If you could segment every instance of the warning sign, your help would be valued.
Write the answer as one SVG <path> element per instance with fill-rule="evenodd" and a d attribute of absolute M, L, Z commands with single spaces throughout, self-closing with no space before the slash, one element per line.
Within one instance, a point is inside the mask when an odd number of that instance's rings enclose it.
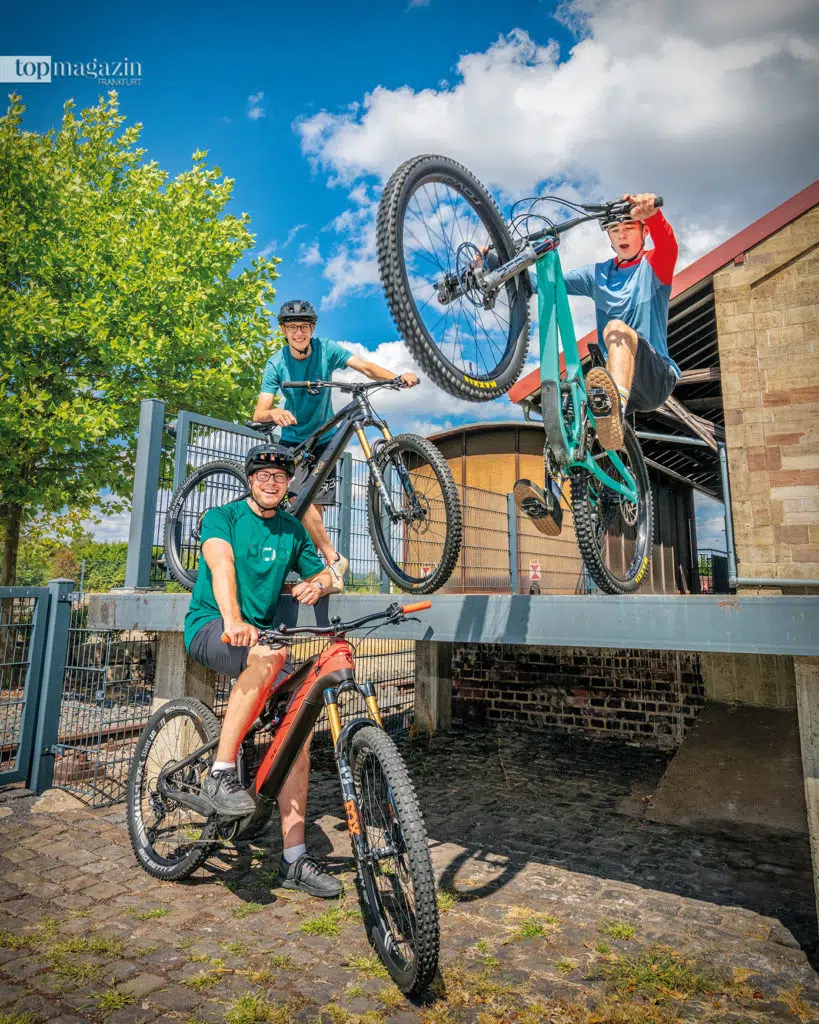
<path fill-rule="evenodd" d="M 422 572 L 423 576 L 427 576 L 431 571 L 431 566 L 426 565 L 422 565 Z"/>
<path fill-rule="evenodd" d="M 530 582 L 539 582 L 541 578 L 541 569 L 539 560 L 531 560 L 529 564 L 529 576 Z"/>

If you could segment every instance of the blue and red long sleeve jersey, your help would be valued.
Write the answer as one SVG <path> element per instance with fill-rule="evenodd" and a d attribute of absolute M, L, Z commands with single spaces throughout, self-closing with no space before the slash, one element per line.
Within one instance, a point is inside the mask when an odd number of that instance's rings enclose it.
<path fill-rule="evenodd" d="M 603 354 L 607 355 L 602 330 L 611 319 L 622 320 L 648 341 L 658 354 L 668 361 L 679 376 L 680 370 L 669 355 L 667 338 L 668 310 L 672 280 L 678 252 L 678 245 L 672 228 L 659 209 L 645 222 L 655 247 L 630 261 L 620 262 L 616 257 L 600 263 L 588 265 L 565 273 L 566 291 L 572 295 L 585 295 L 595 301 L 598 342 Z"/>

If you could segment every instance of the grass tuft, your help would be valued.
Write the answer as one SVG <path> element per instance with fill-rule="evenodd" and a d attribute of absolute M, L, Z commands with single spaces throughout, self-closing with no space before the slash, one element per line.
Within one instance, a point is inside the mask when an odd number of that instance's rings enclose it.
<path fill-rule="evenodd" d="M 145 921 L 162 918 L 170 914 L 170 909 L 166 907 L 157 907 L 144 911 L 140 911 L 136 908 L 128 908 L 127 913 L 139 921 Z"/>
<path fill-rule="evenodd" d="M 35 944 L 32 936 L 16 934 L 3 929 L 0 933 L 0 948 L 4 948 L 12 951 L 16 951 L 28 948 Z"/>
<path fill-rule="evenodd" d="M 302 923 L 299 930 L 305 934 L 314 935 L 322 935 L 328 937 L 337 937 L 341 932 L 341 926 L 344 921 L 359 916 L 361 912 L 356 908 L 342 908 L 340 904 L 336 907 L 332 907 L 320 914 L 308 919 Z"/>
<path fill-rule="evenodd" d="M 454 891 L 445 889 L 440 889 L 437 894 L 437 905 L 439 913 L 446 913 L 452 911 L 455 907 L 458 901 L 458 896 Z"/>
<path fill-rule="evenodd" d="M 598 924 L 598 931 L 602 934 L 613 939 L 624 940 L 628 940 L 634 937 L 635 933 L 635 928 L 627 922 L 615 919 L 605 919 Z"/>
<path fill-rule="evenodd" d="M 232 917 L 239 919 L 258 913 L 264 909 L 264 905 L 257 902 L 246 902 L 237 907 L 231 908 L 230 912 Z"/>
<path fill-rule="evenodd" d="M 203 971 L 198 974 L 185 980 L 183 984 L 187 987 L 195 991 L 206 991 L 220 982 L 220 975 L 215 971 Z"/>
<path fill-rule="evenodd" d="M 554 933 L 557 927 L 557 919 L 551 915 L 531 913 L 518 916 L 519 925 L 513 932 L 509 939 L 515 940 L 531 938 L 547 938 Z"/>
<path fill-rule="evenodd" d="M 595 975 L 601 977 L 621 996 L 635 994 L 661 1002 L 669 999 L 682 1000 L 693 995 L 736 991 L 739 986 L 727 979 L 721 979 L 709 972 L 698 971 L 693 961 L 684 959 L 667 946 L 659 946 L 646 950 L 637 956 L 627 956 L 597 965 Z"/>
<path fill-rule="evenodd" d="M 135 998 L 132 994 L 123 992 L 113 987 L 102 992 L 96 993 L 93 997 L 98 1009 L 103 1013 L 108 1014 L 112 1013 L 136 1002 Z"/>
<path fill-rule="evenodd" d="M 13 1011 L 0 1011 L 0 1024 L 39 1024 L 39 1018 L 29 1011 L 21 1013 L 17 1013 Z"/>
<path fill-rule="evenodd" d="M 249 943 L 242 941 L 228 941 L 220 943 L 221 948 L 230 955 L 237 956 L 245 956 L 251 952 L 252 947 Z"/>
<path fill-rule="evenodd" d="M 349 969 L 354 970 L 363 978 L 373 978 L 385 980 L 389 979 L 389 973 L 383 964 L 374 952 L 368 955 L 358 954 L 349 957 L 345 966 Z"/>
<path fill-rule="evenodd" d="M 265 996 L 258 994 L 245 993 L 230 1003 L 227 1007 L 224 1019 L 224 1024 L 293 1024 L 296 1012 L 301 1008 L 295 1003 L 290 1003 L 280 1007 L 273 1006 Z"/>

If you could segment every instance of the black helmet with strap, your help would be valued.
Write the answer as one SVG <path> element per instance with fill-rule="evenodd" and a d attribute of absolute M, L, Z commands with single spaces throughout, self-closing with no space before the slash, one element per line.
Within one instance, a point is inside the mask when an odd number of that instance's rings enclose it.
<path fill-rule="evenodd" d="M 278 315 L 278 320 L 279 324 L 294 320 L 301 320 L 310 322 L 315 324 L 318 318 L 315 310 L 311 303 L 305 300 L 287 300 L 282 306 Z"/>
<path fill-rule="evenodd" d="M 248 477 L 259 469 L 279 467 L 291 478 L 295 471 L 295 464 L 291 449 L 286 446 L 273 442 L 256 445 L 249 450 L 245 458 L 245 472 Z"/>

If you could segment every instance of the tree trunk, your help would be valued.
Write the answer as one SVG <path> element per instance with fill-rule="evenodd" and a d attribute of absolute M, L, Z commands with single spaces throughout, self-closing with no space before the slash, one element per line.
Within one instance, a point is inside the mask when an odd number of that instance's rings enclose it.
<path fill-rule="evenodd" d="M 7 586 L 13 586 L 16 573 L 22 513 L 22 508 L 18 505 L 7 505 L 3 510 L 4 541 L 2 581 L 0 585 Z"/>

